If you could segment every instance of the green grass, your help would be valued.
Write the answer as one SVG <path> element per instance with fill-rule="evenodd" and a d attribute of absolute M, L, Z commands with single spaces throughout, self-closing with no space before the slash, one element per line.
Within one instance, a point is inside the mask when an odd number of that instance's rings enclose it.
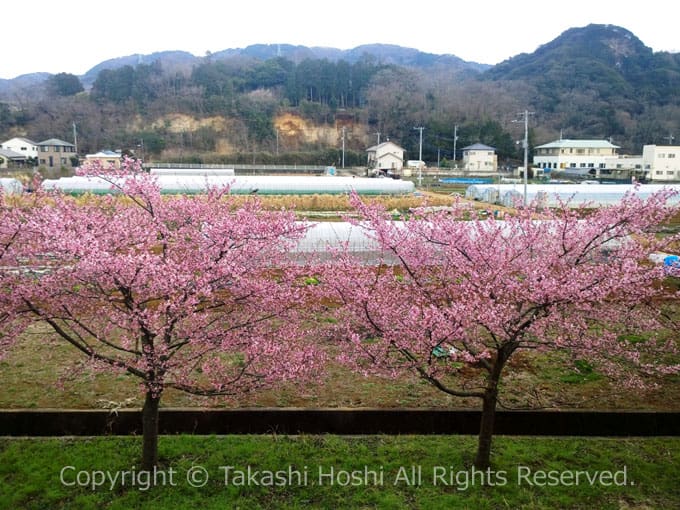
<path fill-rule="evenodd" d="M 678 508 L 680 493 L 677 479 L 680 438 L 631 439 L 539 438 L 496 437 L 491 471 L 472 473 L 470 464 L 476 441 L 474 437 L 456 436 L 347 437 L 329 436 L 165 436 L 160 441 L 161 470 L 165 473 L 165 483 L 148 489 L 144 475 L 127 476 L 125 486 L 65 486 L 59 474 L 68 465 L 63 478 L 68 484 L 76 481 L 76 473 L 139 471 L 140 438 L 0 439 L 0 508 L 33 509 L 129 509 L 235 508 L 424 509 L 457 508 L 494 509 L 499 508 L 562 509 Z M 620 472 L 616 481 L 623 482 L 624 467 L 626 473 L 625 486 L 607 486 L 599 482 L 549 486 L 532 485 L 531 478 L 518 479 L 518 473 L 530 470 L 532 477 L 543 471 L 567 472 L 584 471 L 593 476 L 598 472 Z M 280 486 L 248 485 L 232 475 L 227 482 L 223 466 L 233 466 L 237 470 L 260 470 L 256 479 L 266 483 L 265 470 L 283 472 Z M 192 487 L 187 481 L 187 472 L 200 466 L 210 477 L 204 487 Z M 347 472 L 354 471 L 356 485 L 343 485 Z M 413 468 L 421 469 L 421 479 L 411 477 Z M 319 473 L 328 475 L 333 468 L 336 477 L 319 477 Z M 80 474 L 83 485 L 87 485 L 86 474 Z"/>

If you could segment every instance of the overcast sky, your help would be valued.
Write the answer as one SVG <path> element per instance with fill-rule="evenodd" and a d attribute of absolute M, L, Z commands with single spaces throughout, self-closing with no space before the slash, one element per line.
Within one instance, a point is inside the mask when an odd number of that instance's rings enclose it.
<path fill-rule="evenodd" d="M 643 2 L 625 2 L 609 0 L 532 1 L 524 0 L 453 1 L 449 0 L 341 0 L 333 2 L 314 0 L 188 0 L 118 0 L 114 2 L 73 0 L 33 0 L 22 4 L 22 8 L 3 9 L 1 38 L 3 49 L 0 59 L 0 78 L 11 78 L 31 72 L 70 73 L 81 75 L 100 62 L 111 58 L 169 50 L 185 50 L 197 56 L 230 48 L 239 48 L 258 43 L 282 43 L 350 49 L 359 45 L 375 43 L 395 44 L 437 54 L 453 54 L 465 60 L 488 64 L 495 64 L 520 53 L 529 53 L 560 35 L 566 29 L 596 23 L 619 25 L 629 30 L 655 51 L 680 52 L 680 34 L 677 15 L 669 10 L 673 2 L 666 0 L 647 0 Z"/>

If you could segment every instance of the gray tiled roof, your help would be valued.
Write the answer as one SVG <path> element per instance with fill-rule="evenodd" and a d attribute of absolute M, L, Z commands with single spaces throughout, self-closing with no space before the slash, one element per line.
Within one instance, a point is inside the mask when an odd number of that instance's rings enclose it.
<path fill-rule="evenodd" d="M 40 146 L 62 146 L 75 147 L 74 145 L 68 142 L 59 139 L 53 138 L 38 143 L 37 145 Z"/>
<path fill-rule="evenodd" d="M 484 144 L 478 143 L 476 143 L 469 146 L 465 147 L 461 149 L 462 151 L 473 150 L 495 151 L 496 149 L 493 147 Z"/>

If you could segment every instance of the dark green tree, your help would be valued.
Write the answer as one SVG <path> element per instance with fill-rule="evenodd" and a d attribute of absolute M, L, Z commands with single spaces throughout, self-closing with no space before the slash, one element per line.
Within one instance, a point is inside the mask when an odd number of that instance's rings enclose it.
<path fill-rule="evenodd" d="M 59 73 L 49 77 L 46 83 L 46 90 L 49 97 L 66 97 L 74 95 L 84 91 L 84 88 L 80 80 L 77 76 L 69 73 Z"/>

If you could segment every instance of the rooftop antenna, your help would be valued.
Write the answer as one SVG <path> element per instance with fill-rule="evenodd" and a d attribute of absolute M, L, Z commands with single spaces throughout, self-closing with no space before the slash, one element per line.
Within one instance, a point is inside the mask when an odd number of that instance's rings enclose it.
<path fill-rule="evenodd" d="M 373 134 L 377 135 L 377 145 L 381 144 L 380 143 L 380 139 L 381 133 L 379 132 L 377 132 Z"/>
<path fill-rule="evenodd" d="M 668 145 L 672 145 L 673 142 L 675 138 L 672 133 L 669 133 L 669 135 L 663 138 L 666 140 L 668 140 Z"/>

